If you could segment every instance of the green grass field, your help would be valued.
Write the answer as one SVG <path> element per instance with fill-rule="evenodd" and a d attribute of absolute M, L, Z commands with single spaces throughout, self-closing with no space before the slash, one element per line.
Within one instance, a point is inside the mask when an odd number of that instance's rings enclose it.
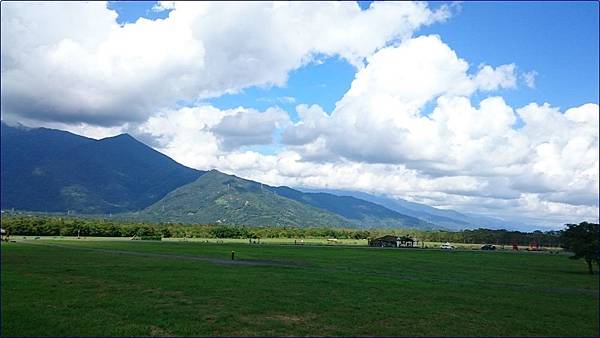
<path fill-rule="evenodd" d="M 261 238 L 260 244 L 285 244 L 308 245 L 345 246 L 368 246 L 368 239 L 338 239 L 316 238 Z M 249 239 L 243 239 L 225 238 L 221 239 L 215 238 L 162 238 L 162 241 L 169 242 L 187 242 L 204 243 L 227 244 L 245 244 L 249 243 Z M 78 240 L 76 237 L 72 236 L 17 236 L 12 237 L 21 240 Z M 131 237 L 81 237 L 79 240 L 105 241 L 131 241 Z M 469 244 L 450 242 L 459 250 L 479 250 L 483 244 Z M 443 242 L 423 242 L 427 249 L 438 249 Z M 512 245 L 501 246 L 497 244 L 497 251 L 512 251 Z M 544 247 L 545 251 L 561 252 L 564 250 L 558 247 Z M 526 250 L 528 246 L 519 246 L 519 250 Z M 421 242 L 417 245 L 421 248 Z"/>
<path fill-rule="evenodd" d="M 389 249 L 334 245 L 328 246 L 229 243 L 125 241 L 25 240 L 17 239 L 17 243 L 1 243 L 2 335 L 159 335 L 396 335 L 411 336 L 426 335 L 481 336 L 524 335 L 593 336 L 598 334 L 598 276 L 588 275 L 584 262 L 570 260 L 563 254 L 463 251 L 408 249 Z M 230 260 L 231 250 L 236 252 L 235 265 Z"/>

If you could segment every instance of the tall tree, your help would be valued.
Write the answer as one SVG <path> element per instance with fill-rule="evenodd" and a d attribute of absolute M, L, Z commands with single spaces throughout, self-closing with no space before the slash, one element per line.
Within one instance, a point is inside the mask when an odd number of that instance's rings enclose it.
<path fill-rule="evenodd" d="M 569 258 L 574 259 L 584 258 L 588 266 L 589 273 L 593 274 L 592 262 L 596 262 L 598 265 L 599 235 L 599 224 L 584 222 L 578 224 L 567 224 L 567 229 L 563 231 L 561 238 L 562 245 L 565 250 L 573 252 L 575 254 Z"/>

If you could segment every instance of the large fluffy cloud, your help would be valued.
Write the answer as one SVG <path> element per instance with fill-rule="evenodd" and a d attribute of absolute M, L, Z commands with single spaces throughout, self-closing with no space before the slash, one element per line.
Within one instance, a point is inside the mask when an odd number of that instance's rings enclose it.
<path fill-rule="evenodd" d="M 4 118 L 18 116 L 32 119 L 67 122 L 89 122 L 94 124 L 115 125 L 125 122 L 145 119 L 151 108 L 172 102 L 173 98 L 194 94 L 198 80 L 191 75 L 204 69 L 204 48 L 202 42 L 195 39 L 190 28 L 185 25 L 164 20 L 151 21 L 140 18 L 137 23 L 121 27 L 115 23 L 116 14 L 101 3 L 3 3 L 2 18 L 2 113 Z"/>
<path fill-rule="evenodd" d="M 511 128 L 517 119 L 512 109 L 500 97 L 491 97 L 481 101 L 478 108 L 472 106 L 468 97 L 477 90 L 487 91 L 495 88 L 513 86 L 515 81 L 514 65 L 503 65 L 496 68 L 489 66 L 480 67 L 477 73 L 469 75 L 469 65 L 436 36 L 422 36 L 408 41 L 396 47 L 387 47 L 374 54 L 369 60 L 368 66 L 358 72 L 349 90 L 337 104 L 331 116 L 317 113 L 319 107 L 315 107 L 297 125 L 287 130 L 282 140 L 297 147 L 302 141 L 307 145 L 297 149 L 309 155 L 317 147 L 323 148 L 318 152 L 329 152 L 354 161 L 389 163 L 404 163 L 415 168 L 434 174 L 441 171 L 481 171 L 477 168 L 500 170 L 519 162 L 524 154 L 514 153 L 503 145 L 524 142 Z M 437 99 L 437 105 L 432 113 L 423 111 L 427 103 Z M 486 156 L 494 151 L 495 156 Z M 481 161 L 491 162 L 483 165 Z"/>
<path fill-rule="evenodd" d="M 162 4 L 172 10 L 167 18 L 153 21 L 141 18 L 134 23 L 121 26 L 116 23 L 116 13 L 100 2 L 56 3 L 10 3 L 2 4 L 2 113 L 5 120 L 24 118 L 71 123 L 83 122 L 108 126 L 143 121 L 156 111 L 176 103 L 236 92 L 245 87 L 256 85 L 281 85 L 285 83 L 288 73 L 311 61 L 315 55 L 340 56 L 361 67 L 364 58 L 390 42 L 407 38 L 419 27 L 447 18 L 446 8 L 433 12 L 423 3 L 376 3 L 364 12 L 354 2 L 230 3 L 189 2 Z"/>
<path fill-rule="evenodd" d="M 476 91 L 486 92 L 500 88 L 516 88 L 515 65 L 481 66 L 473 73 L 469 73 L 468 63 L 462 59 L 436 36 L 422 36 L 379 51 L 369 58 L 369 64 L 357 73 L 350 89 L 329 116 L 317 106 L 299 108 L 301 120 L 286 130 L 282 140 L 306 160 L 317 161 L 319 154 L 341 161 L 402 166 L 417 173 L 417 180 L 427 178 L 427 183 L 418 187 L 426 191 L 465 197 L 474 208 L 485 205 L 483 197 L 498 200 L 496 205 L 520 212 L 531 212 L 534 205 L 540 213 L 587 214 L 589 219 L 597 218 L 598 196 L 598 104 L 586 104 L 563 112 L 547 104 L 540 105 L 533 103 L 514 111 L 501 97 L 490 96 L 473 105 L 471 95 Z M 434 107 L 430 112 L 425 109 L 431 101 Z M 410 194 L 419 194 L 416 190 L 408 189 Z M 446 202 L 453 199 L 444 195 Z M 461 205 L 455 198 L 454 205 Z"/>

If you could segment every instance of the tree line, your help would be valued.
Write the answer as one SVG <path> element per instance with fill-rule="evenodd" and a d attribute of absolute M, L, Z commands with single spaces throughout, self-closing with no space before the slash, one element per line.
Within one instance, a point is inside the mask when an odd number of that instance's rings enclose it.
<path fill-rule="evenodd" d="M 253 227 L 222 225 L 157 224 L 109 219 L 95 219 L 64 216 L 20 215 L 3 215 L 1 219 L 2 227 L 12 235 L 47 236 L 78 236 L 119 237 L 145 237 L 152 236 L 186 238 L 317 238 L 362 239 L 375 238 L 385 235 L 409 236 L 420 241 L 464 243 L 489 243 L 499 245 L 529 245 L 533 243 L 543 246 L 559 246 L 561 231 L 543 231 L 526 232 L 502 230 L 480 229 L 456 231 L 426 231 L 415 229 L 362 229 L 340 228 L 306 227 L 277 227 L 273 226 Z"/>

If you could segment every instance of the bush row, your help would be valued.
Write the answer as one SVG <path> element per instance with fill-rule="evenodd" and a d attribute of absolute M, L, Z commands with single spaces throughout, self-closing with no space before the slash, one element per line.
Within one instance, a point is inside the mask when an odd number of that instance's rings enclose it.
<path fill-rule="evenodd" d="M 399 235 L 407 235 L 422 241 L 465 243 L 482 243 L 527 245 L 535 243 L 545 246 L 559 246 L 560 231 L 552 231 L 546 232 L 536 231 L 527 233 L 516 231 L 481 229 L 457 231 L 423 231 L 411 229 L 352 229 L 309 227 L 253 227 L 222 225 L 153 224 L 140 222 L 120 221 L 109 219 L 93 219 L 68 216 L 45 216 L 3 215 L 1 219 L 2 227 L 13 235 L 48 236 L 67 236 L 136 237 L 221 238 L 322 238 L 359 239 L 374 238 L 388 234 Z"/>

